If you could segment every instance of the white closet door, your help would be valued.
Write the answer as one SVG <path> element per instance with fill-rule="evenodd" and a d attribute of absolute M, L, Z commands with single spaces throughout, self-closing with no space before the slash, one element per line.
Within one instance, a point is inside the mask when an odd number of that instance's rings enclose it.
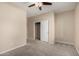
<path fill-rule="evenodd" d="M 48 42 L 48 20 L 45 20 L 41 21 L 41 40 L 44 41 Z"/>

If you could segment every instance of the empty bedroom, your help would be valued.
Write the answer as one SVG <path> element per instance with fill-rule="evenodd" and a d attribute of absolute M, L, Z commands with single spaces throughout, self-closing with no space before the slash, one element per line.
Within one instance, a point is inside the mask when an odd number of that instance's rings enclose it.
<path fill-rule="evenodd" d="M 79 56 L 79 3 L 77 2 L 0 2 L 0 56 Z"/>

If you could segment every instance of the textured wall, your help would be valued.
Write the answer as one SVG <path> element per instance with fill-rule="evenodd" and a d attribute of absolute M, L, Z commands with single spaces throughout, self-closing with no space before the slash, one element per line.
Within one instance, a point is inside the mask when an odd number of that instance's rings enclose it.
<path fill-rule="evenodd" d="M 74 45 L 74 32 L 75 34 L 74 30 L 75 31 L 74 27 L 75 29 L 74 25 L 75 27 L 74 20 L 74 10 L 70 11 L 68 11 L 57 14 L 56 15 L 55 20 L 55 24 L 56 24 L 55 28 L 56 32 L 55 30 L 56 36 L 55 35 L 56 42 L 58 42 L 65 43 Z"/>
<path fill-rule="evenodd" d="M 16 47 L 19 46 L 26 44 L 26 26 L 27 28 L 26 23 L 26 14 L 25 10 L 19 8 L 15 6 L 5 3 L 0 3 L 0 52 L 8 50 Z"/>
<path fill-rule="evenodd" d="M 49 25 L 48 23 L 49 29 L 48 28 L 49 31 L 48 35 L 49 39 L 48 38 L 49 43 L 53 43 L 52 44 L 54 43 L 54 38 L 55 34 L 53 33 L 55 32 L 54 29 L 55 31 L 54 25 L 55 27 L 54 20 L 54 13 L 53 12 L 49 13 L 48 13 L 40 15 L 34 17 L 28 18 L 28 39 L 33 39 L 34 41 L 34 22 L 45 20 L 48 20 Z"/>
<path fill-rule="evenodd" d="M 79 54 L 79 3 L 76 7 L 75 12 L 75 46 Z"/>

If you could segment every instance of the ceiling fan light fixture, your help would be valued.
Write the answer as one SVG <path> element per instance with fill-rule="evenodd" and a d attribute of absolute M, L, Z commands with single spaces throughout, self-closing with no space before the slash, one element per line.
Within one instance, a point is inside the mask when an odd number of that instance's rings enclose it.
<path fill-rule="evenodd" d="M 43 6 L 42 5 L 42 3 L 39 3 L 39 7 Z"/>
<path fill-rule="evenodd" d="M 34 6 L 38 8 L 40 9 L 38 10 L 42 10 L 42 6 L 45 5 L 52 5 L 52 3 L 48 2 L 35 2 L 35 3 L 27 7 L 33 7 Z"/>
<path fill-rule="evenodd" d="M 42 3 L 40 2 L 36 2 L 35 5 L 37 7 L 41 7 L 42 5 Z"/>

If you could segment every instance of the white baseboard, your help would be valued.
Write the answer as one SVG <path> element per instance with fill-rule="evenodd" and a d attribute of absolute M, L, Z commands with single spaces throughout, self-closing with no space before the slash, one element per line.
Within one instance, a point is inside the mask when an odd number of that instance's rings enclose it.
<path fill-rule="evenodd" d="M 55 41 L 57 42 L 70 45 L 75 45 L 72 43 L 64 42 L 60 41 Z"/>
<path fill-rule="evenodd" d="M 78 52 L 79 55 L 79 52 L 77 48 L 75 47 L 77 52 Z"/>
<path fill-rule="evenodd" d="M 28 40 L 35 40 L 32 38 L 28 38 Z"/>
<path fill-rule="evenodd" d="M 24 44 L 17 46 L 13 48 L 3 51 L 0 52 L 0 54 L 2 54 L 8 52 L 17 48 L 19 48 L 26 45 L 27 44 Z"/>

